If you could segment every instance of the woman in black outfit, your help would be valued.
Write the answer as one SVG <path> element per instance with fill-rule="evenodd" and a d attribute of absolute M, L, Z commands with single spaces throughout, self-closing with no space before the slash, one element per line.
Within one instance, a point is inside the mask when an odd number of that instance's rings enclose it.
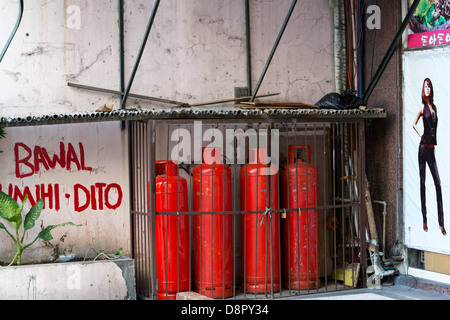
<path fill-rule="evenodd" d="M 422 91 L 422 98 L 423 108 L 419 113 L 413 126 L 415 130 L 421 137 L 418 156 L 420 179 L 421 210 L 423 217 L 423 227 L 424 231 L 428 231 L 426 212 L 425 180 L 426 174 L 426 164 L 428 164 L 435 184 L 438 214 L 438 220 L 441 231 L 443 235 L 447 235 L 444 226 L 444 220 L 441 185 L 435 157 L 435 147 L 437 144 L 437 123 L 438 125 L 437 109 L 433 102 L 434 93 L 432 84 L 430 79 L 426 78 L 424 81 Z M 421 116 L 423 119 L 424 132 L 422 136 L 420 134 L 416 126 Z"/>

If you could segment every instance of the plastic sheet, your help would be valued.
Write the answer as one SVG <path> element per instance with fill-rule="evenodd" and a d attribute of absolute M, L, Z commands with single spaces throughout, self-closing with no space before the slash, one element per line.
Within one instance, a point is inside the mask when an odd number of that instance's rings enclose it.
<path fill-rule="evenodd" d="M 356 95 L 356 90 L 348 90 L 341 94 L 335 92 L 327 94 L 320 100 L 315 104 L 323 108 L 344 110 L 349 109 L 354 109 L 360 106 L 364 105 L 364 101 Z"/>

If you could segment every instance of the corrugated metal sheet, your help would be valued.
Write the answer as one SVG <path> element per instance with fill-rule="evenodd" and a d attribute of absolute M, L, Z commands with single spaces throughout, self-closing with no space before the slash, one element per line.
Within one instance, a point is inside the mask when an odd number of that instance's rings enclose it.
<path fill-rule="evenodd" d="M 64 124 L 90 122 L 147 120 L 156 119 L 237 119 L 246 119 L 250 118 L 263 120 L 281 118 L 319 119 L 322 121 L 327 118 L 331 120 L 341 119 L 370 118 L 382 118 L 386 117 L 386 113 L 384 109 L 374 109 L 368 108 L 365 110 L 356 109 L 342 110 L 320 109 L 284 109 L 280 108 L 260 109 L 246 109 L 238 108 L 233 106 L 221 107 L 213 106 L 215 107 L 190 107 L 168 108 L 140 109 L 128 109 L 114 110 L 110 112 L 85 112 L 63 113 L 59 114 L 55 113 L 40 115 L 34 115 L 11 117 L 0 117 L 0 127 L 32 126 L 41 125 Z"/>

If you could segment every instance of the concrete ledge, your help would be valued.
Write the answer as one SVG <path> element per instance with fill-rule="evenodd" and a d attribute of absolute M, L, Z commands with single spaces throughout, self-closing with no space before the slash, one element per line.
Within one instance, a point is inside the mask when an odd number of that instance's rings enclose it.
<path fill-rule="evenodd" d="M 401 275 L 396 278 L 396 284 L 407 287 L 426 291 L 431 292 L 447 295 L 450 297 L 450 284 L 445 283 L 422 278 L 409 275 Z"/>
<path fill-rule="evenodd" d="M 176 294 L 176 300 L 215 300 L 211 298 L 200 294 L 195 292 L 181 292 Z"/>
<path fill-rule="evenodd" d="M 123 258 L 112 260 L 82 261 L 15 266 L 0 268 L 0 297 L 4 300 L 136 300 L 134 259 L 123 257 Z"/>

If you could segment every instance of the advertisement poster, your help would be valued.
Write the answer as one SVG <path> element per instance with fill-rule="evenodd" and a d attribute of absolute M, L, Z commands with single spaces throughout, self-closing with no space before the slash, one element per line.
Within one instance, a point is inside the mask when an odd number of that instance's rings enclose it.
<path fill-rule="evenodd" d="M 450 43 L 450 0 L 421 0 L 409 24 L 408 35 L 408 48 L 434 46 L 448 44 Z M 408 6 L 411 6 L 414 1 L 412 0 L 408 0 Z"/>
<path fill-rule="evenodd" d="M 450 47 L 442 47 L 431 50 L 411 52 L 407 52 L 403 55 L 404 71 L 404 107 L 403 127 L 404 199 L 404 213 L 405 243 L 408 247 L 435 252 L 450 254 L 450 224 L 450 97 L 450 92 L 448 88 L 450 81 Z"/>

